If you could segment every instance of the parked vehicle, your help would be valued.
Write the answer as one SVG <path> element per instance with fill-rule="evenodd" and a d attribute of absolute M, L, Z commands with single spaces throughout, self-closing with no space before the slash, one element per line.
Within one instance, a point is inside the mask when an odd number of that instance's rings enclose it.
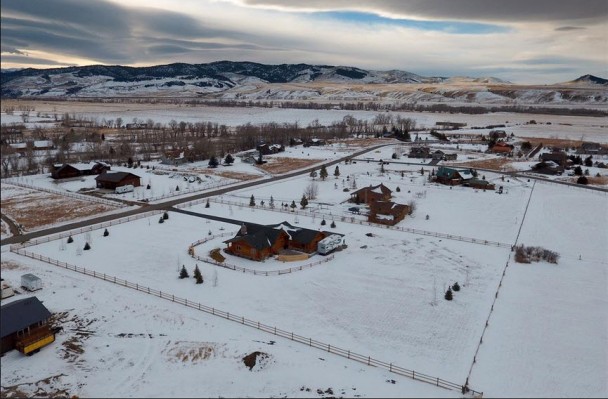
<path fill-rule="evenodd" d="M 115 192 L 119 194 L 130 192 L 133 192 L 134 190 L 134 186 L 132 185 L 124 185 L 126 186 L 122 186 L 116 187 Z"/>
<path fill-rule="evenodd" d="M 329 236 L 318 242 L 317 247 L 317 252 L 322 255 L 327 255 L 329 254 L 338 248 L 342 246 L 343 242 L 343 236 L 335 234 Z"/>

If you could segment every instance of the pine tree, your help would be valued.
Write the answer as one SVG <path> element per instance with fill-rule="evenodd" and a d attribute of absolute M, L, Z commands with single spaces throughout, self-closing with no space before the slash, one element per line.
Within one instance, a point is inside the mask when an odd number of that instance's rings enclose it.
<path fill-rule="evenodd" d="M 253 206 L 252 207 L 256 205 L 255 203 L 255 199 L 253 193 L 250 198 L 250 201 L 249 206 Z"/>
<path fill-rule="evenodd" d="M 396 188 L 397 193 L 398 192 L 402 191 L 401 190 L 399 186 L 397 187 Z"/>
<path fill-rule="evenodd" d="M 233 163 L 234 163 L 234 158 L 231 154 L 227 154 L 224 160 L 224 163 L 230 165 Z"/>
<path fill-rule="evenodd" d="M 166 220 L 169 218 L 168 212 L 165 211 L 162 217 L 165 221 Z"/>
<path fill-rule="evenodd" d="M 301 201 L 300 200 L 300 204 L 303 210 L 304 209 L 305 209 L 308 204 L 308 200 L 305 195 L 303 195 Z"/>
<path fill-rule="evenodd" d="M 109 230 L 108 232 L 107 227 L 104 231 L 103 236 L 105 237 L 109 236 Z"/>
<path fill-rule="evenodd" d="M 274 209 L 275 206 L 273 196 L 270 197 L 269 207 L 272 209 Z"/>
<path fill-rule="evenodd" d="M 334 171 L 334 175 L 337 179 L 340 175 L 339 167 L 337 164 Z"/>
<path fill-rule="evenodd" d="M 68 244 L 73 242 L 74 241 L 71 235 L 70 235 L 67 240 L 67 242 Z"/>
<path fill-rule="evenodd" d="M 151 185 L 149 184 L 147 184 L 146 189 L 149 189 L 147 190 L 151 189 Z"/>
<path fill-rule="evenodd" d="M 458 291 L 460 290 L 460 287 L 457 281 L 452 287 L 452 290 L 457 292 Z"/>
<path fill-rule="evenodd" d="M 210 203 L 208 198 L 206 202 L 205 208 L 209 208 L 210 207 Z"/>
<path fill-rule="evenodd" d="M 297 206 L 295 203 L 295 201 L 294 199 L 290 205 L 290 209 L 291 207 L 293 212 Z"/>
<path fill-rule="evenodd" d="M 326 223 L 325 219 L 322 219 L 321 224 L 323 226 L 327 225 L 326 224 Z"/>
<path fill-rule="evenodd" d="M 159 219 L 159 223 L 164 223 L 164 218 L 161 216 Z"/>
<path fill-rule="evenodd" d="M 323 166 L 322 164 L 319 175 L 320 177 L 323 181 L 328 177 L 328 173 L 324 164 Z"/>
<path fill-rule="evenodd" d="M 175 191 L 180 191 L 179 185 L 177 185 L 175 189 Z"/>
<path fill-rule="evenodd" d="M 204 282 L 203 277 L 198 267 L 198 265 L 196 265 L 195 267 L 194 274 L 193 278 L 194 277 L 196 281 L 196 284 L 201 284 Z"/>
<path fill-rule="evenodd" d="M 90 250 L 91 248 L 88 242 L 86 242 L 84 248 L 82 249 L 86 250 Z"/>
<path fill-rule="evenodd" d="M 331 228 L 335 228 L 336 226 L 335 221 L 332 221 L 331 225 L 330 226 Z"/>
<path fill-rule="evenodd" d="M 444 296 L 446 300 L 451 301 L 453 298 L 453 294 L 451 289 L 449 287 L 445 294 L 445 296 Z"/>
<path fill-rule="evenodd" d="M 179 278 L 182 279 L 190 277 L 185 267 L 185 265 L 183 265 L 181 270 L 180 273 Z"/>
<path fill-rule="evenodd" d="M 219 164 L 219 162 L 215 156 L 211 156 L 211 157 L 208 163 L 208 166 L 212 168 L 216 168 Z"/>

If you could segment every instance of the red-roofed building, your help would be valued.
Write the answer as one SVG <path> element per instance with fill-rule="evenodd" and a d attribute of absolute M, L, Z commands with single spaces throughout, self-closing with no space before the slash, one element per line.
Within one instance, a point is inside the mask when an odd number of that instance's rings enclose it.
<path fill-rule="evenodd" d="M 381 201 L 387 201 L 391 199 L 392 190 L 382 184 L 375 186 L 371 186 L 362 188 L 352 193 L 351 194 L 351 202 L 360 203 L 370 204 L 374 202 Z"/>

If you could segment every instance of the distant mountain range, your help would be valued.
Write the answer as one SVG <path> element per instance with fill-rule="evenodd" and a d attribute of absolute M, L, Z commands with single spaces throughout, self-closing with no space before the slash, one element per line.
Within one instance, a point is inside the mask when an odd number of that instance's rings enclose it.
<path fill-rule="evenodd" d="M 597 88 L 604 91 L 608 81 L 588 74 L 563 85 L 570 91 L 562 91 L 549 87 L 539 95 L 506 81 L 492 77 L 427 77 L 400 70 L 380 71 L 344 66 L 297 64 L 268 65 L 250 62 L 221 61 L 205 64 L 193 64 L 179 63 L 147 67 L 107 66 L 100 65 L 46 69 L 1 70 L 1 98 L 124 97 L 197 97 L 223 99 L 262 100 L 327 100 L 348 101 L 371 100 L 378 98 L 386 101 L 397 100 L 405 101 L 511 103 L 521 98 L 528 102 L 607 102 L 606 94 L 572 92 L 571 87 Z"/>

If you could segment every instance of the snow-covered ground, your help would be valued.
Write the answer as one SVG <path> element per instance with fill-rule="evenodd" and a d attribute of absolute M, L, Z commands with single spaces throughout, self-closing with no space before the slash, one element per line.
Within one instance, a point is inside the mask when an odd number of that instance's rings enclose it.
<path fill-rule="evenodd" d="M 199 262 L 185 255 L 189 244 L 212 233 L 236 231 L 239 227 L 171 212 L 168 221 L 159 225 L 158 215 L 109 228 L 110 237 L 102 237 L 102 230 L 76 235 L 73 245 L 54 241 L 27 248 L 36 253 L 116 276 L 306 336 L 461 384 L 466 378 L 499 281 L 510 253 L 507 249 L 407 233 L 396 230 L 348 223 L 336 217 L 336 231 L 345 234 L 348 248 L 326 264 L 287 275 L 267 277 L 240 273 Z M 606 374 L 606 281 L 605 269 L 608 261 L 603 245 L 593 243 L 606 243 L 607 207 L 605 194 L 545 184 L 536 184 L 519 240 L 527 245 L 541 245 L 560 253 L 559 265 L 510 263 L 469 383 L 490 396 L 574 396 L 578 395 L 605 396 L 607 392 L 601 376 Z M 418 190 L 426 189 L 427 195 L 418 199 L 420 213 L 425 205 L 432 216 L 429 221 L 419 217 L 404 219 L 403 226 L 514 242 L 532 186 L 524 182 L 510 182 L 508 195 L 464 189 L 441 190 L 414 178 Z M 291 222 L 303 227 L 318 228 L 321 218 L 212 202 L 209 209 L 197 204 L 189 210 L 262 223 Z M 151 360 L 167 353 L 170 344 L 146 347 L 146 361 L 134 361 L 145 381 L 163 368 Z M 387 393 L 384 386 L 371 384 L 370 395 L 357 386 L 357 394 L 379 396 L 423 396 L 416 387 Z M 191 273 L 197 263 L 206 279 L 202 286 L 177 278 L 179 266 L 184 264 Z M 245 390 L 237 382 L 232 392 L 254 396 L 300 395 L 296 392 Z M 338 197 L 332 179 L 319 183 L 319 195 L 329 202 Z M 157 321 L 163 319 L 157 306 L 143 299 L 127 306 L 134 315 L 142 302 Z M 443 301 L 443 289 L 457 280 L 463 287 L 452 302 Z M 204 339 L 234 351 L 241 348 L 239 338 L 227 341 L 223 338 Z M 96 378 L 86 384 L 81 393 L 108 394 Z M 275 185 L 280 194 L 302 186 L 302 180 L 294 179 Z M 594 214 L 581 207 L 568 218 L 560 210 L 578 206 L 582 194 Z M 139 318 L 148 334 L 166 333 L 167 329 Z M 142 333 L 141 328 L 113 319 L 120 332 Z M 199 255 L 214 247 L 223 248 L 225 236 L 196 249 Z M 229 261 L 254 269 L 257 263 L 233 257 Z M 185 335 L 195 321 L 191 315 L 179 329 Z M 129 388 L 148 393 L 146 386 L 131 382 Z M 274 193 L 272 186 L 255 191 L 256 198 L 264 197 L 263 189 Z M 79 251 L 86 239 L 92 244 L 92 251 Z M 102 319 L 98 311 L 88 310 L 88 318 Z M 267 385 L 282 375 L 268 372 Z M 200 392 L 213 396 L 217 391 L 210 387 Z M 112 355 L 105 349 L 91 359 Z M 430 395 L 445 396 L 449 391 L 433 391 Z M 189 395 L 188 387 L 171 393 Z M 101 347 L 109 338 L 104 336 L 94 347 Z M 358 377 L 356 381 L 368 381 L 367 373 Z M 442 208 L 454 209 L 453 214 L 440 212 Z M 580 315 L 584 303 L 590 312 Z M 96 294 L 86 294 L 92 302 Z M 219 283 L 213 285 L 214 273 Z"/>

